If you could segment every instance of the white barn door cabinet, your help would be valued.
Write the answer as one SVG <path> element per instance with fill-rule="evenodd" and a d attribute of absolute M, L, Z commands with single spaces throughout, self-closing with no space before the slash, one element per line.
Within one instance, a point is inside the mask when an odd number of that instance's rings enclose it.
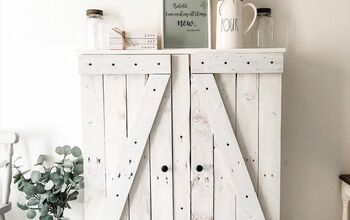
<path fill-rule="evenodd" d="M 79 69 L 81 75 L 85 169 L 85 220 L 103 219 L 118 220 L 245 220 L 280 220 L 280 175 L 281 89 L 284 49 L 239 49 L 237 50 L 180 50 L 84 52 L 79 57 Z"/>

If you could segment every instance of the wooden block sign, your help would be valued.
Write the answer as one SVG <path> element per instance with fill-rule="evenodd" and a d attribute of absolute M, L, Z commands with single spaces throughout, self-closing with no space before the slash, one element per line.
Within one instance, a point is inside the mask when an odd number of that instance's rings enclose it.
<path fill-rule="evenodd" d="M 163 0 L 163 18 L 162 22 L 163 36 L 162 43 L 164 48 L 210 48 L 210 0 Z"/>

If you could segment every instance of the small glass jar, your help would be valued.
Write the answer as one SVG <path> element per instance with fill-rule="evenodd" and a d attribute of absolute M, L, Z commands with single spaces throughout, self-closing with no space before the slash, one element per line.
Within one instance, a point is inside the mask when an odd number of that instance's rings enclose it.
<path fill-rule="evenodd" d="M 107 44 L 106 39 L 106 31 L 104 22 L 103 17 L 103 11 L 98 9 L 89 9 L 86 11 L 87 21 L 87 49 L 96 50 L 101 50 L 106 49 Z"/>
<path fill-rule="evenodd" d="M 257 9 L 258 15 L 257 20 L 255 26 L 252 37 L 252 47 L 259 48 L 272 48 L 274 45 L 274 22 L 272 17 L 271 16 L 272 12 L 271 8 L 259 8 Z"/>

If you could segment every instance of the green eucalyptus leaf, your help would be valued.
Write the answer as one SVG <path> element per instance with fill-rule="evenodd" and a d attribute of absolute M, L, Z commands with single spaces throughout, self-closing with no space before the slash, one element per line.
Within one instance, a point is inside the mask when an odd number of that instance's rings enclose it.
<path fill-rule="evenodd" d="M 32 209 L 31 209 L 27 212 L 26 217 L 29 219 L 34 219 L 36 216 L 36 211 Z"/>
<path fill-rule="evenodd" d="M 57 147 L 56 146 L 55 152 L 59 155 L 63 155 L 64 154 L 64 150 L 63 147 L 59 147 L 61 146 Z"/>
<path fill-rule="evenodd" d="M 36 193 L 41 194 L 42 194 L 46 193 L 45 186 L 43 184 L 39 183 L 35 186 L 35 189 Z"/>
<path fill-rule="evenodd" d="M 56 173 L 51 173 L 50 175 L 50 179 L 54 181 L 59 180 L 61 176 L 59 173 L 55 172 Z"/>
<path fill-rule="evenodd" d="M 67 200 L 68 201 L 76 200 L 79 193 L 78 191 L 76 191 L 72 192 L 72 193 L 68 195 Z"/>
<path fill-rule="evenodd" d="M 41 216 L 45 216 L 48 215 L 49 211 L 49 206 L 47 204 L 43 204 L 43 206 L 40 211 L 41 212 Z"/>
<path fill-rule="evenodd" d="M 38 157 L 37 164 L 42 165 L 47 159 L 48 158 L 44 155 L 41 155 Z"/>
<path fill-rule="evenodd" d="M 70 154 L 71 154 L 71 147 L 67 145 L 66 145 L 64 146 L 63 147 L 64 155 L 66 155 L 66 156 Z"/>
<path fill-rule="evenodd" d="M 38 183 L 39 182 L 41 177 L 41 173 L 38 171 L 33 171 L 31 174 L 31 179 L 33 183 Z"/>
<path fill-rule="evenodd" d="M 48 201 L 51 203 L 56 203 L 58 200 L 58 196 L 56 195 L 51 195 L 48 197 Z"/>
<path fill-rule="evenodd" d="M 83 174 L 84 170 L 83 169 L 83 165 L 82 164 L 78 164 L 74 167 L 73 171 L 76 176 Z"/>
<path fill-rule="evenodd" d="M 28 210 L 29 209 L 27 205 L 26 204 L 22 204 L 18 202 L 17 203 L 17 207 L 21 209 L 22 210 Z"/>
<path fill-rule="evenodd" d="M 27 201 L 27 206 L 34 206 L 38 205 L 40 201 L 36 198 L 32 198 Z"/>
<path fill-rule="evenodd" d="M 31 184 L 25 184 L 23 191 L 24 191 L 26 195 L 31 196 L 35 194 L 35 186 Z"/>
<path fill-rule="evenodd" d="M 72 148 L 71 152 L 73 156 L 78 158 L 79 157 L 82 155 L 82 152 L 80 148 L 76 146 Z"/>
<path fill-rule="evenodd" d="M 72 162 L 75 164 L 83 164 L 83 157 L 79 156 L 81 157 L 79 157 Z"/>
<path fill-rule="evenodd" d="M 51 180 L 49 180 L 45 185 L 45 190 L 51 190 L 54 186 L 54 182 Z"/>
<path fill-rule="evenodd" d="M 53 216 L 49 215 L 45 215 L 47 216 L 41 216 L 40 215 L 39 220 L 53 220 Z"/>
<path fill-rule="evenodd" d="M 78 183 L 83 181 L 84 179 L 84 177 L 80 176 L 75 176 L 73 180 L 75 183 Z"/>

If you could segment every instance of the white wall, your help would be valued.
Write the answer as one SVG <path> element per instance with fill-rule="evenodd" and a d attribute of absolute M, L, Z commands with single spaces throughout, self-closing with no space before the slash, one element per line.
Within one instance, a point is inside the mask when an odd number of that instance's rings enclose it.
<path fill-rule="evenodd" d="M 283 133 L 282 220 L 340 220 L 341 204 L 339 197 L 340 189 L 338 174 L 350 171 L 350 66 L 349 62 L 350 48 L 350 0 L 329 1 L 323 0 L 270 0 L 262 1 L 254 0 L 259 5 L 272 5 L 276 26 L 277 46 L 287 47 L 283 94 Z M 108 21 L 117 24 L 128 31 L 154 31 L 160 33 L 160 0 L 73 0 L 0 0 L 0 51 L 1 75 L 0 120 L 2 128 L 17 130 L 22 136 L 21 142 L 16 148 L 16 154 L 27 156 L 23 163 L 27 166 L 34 163 L 39 153 L 53 154 L 55 146 L 64 144 L 81 145 L 80 112 L 80 90 L 76 54 L 78 49 L 83 48 L 82 28 L 84 24 L 84 10 L 88 7 L 100 7 L 106 11 Z M 77 220 L 83 219 L 81 200 L 74 204 L 74 210 L 68 214 L 71 219 Z M 24 213 L 15 208 L 8 219 L 24 219 Z M 11 199 L 15 201 L 18 196 L 15 190 Z"/>

